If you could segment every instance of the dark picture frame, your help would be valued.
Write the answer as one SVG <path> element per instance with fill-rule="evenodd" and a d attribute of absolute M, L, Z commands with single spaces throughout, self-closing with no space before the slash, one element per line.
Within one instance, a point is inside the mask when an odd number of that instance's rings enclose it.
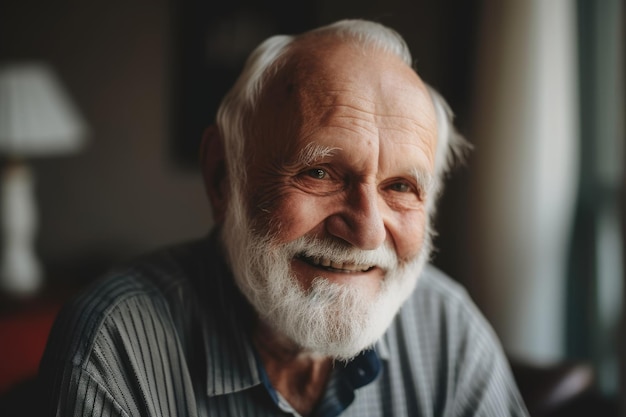
<path fill-rule="evenodd" d="M 240 0 L 219 2 L 191 0 L 172 1 L 171 8 L 173 39 L 171 72 L 173 76 L 172 94 L 171 153 L 178 164 L 188 167 L 197 167 L 198 151 L 203 131 L 213 123 L 217 109 L 222 98 L 234 83 L 243 66 L 248 55 L 265 38 L 278 33 L 294 34 L 307 30 L 318 23 L 313 8 L 315 2 L 293 2 L 282 0 L 270 0 L 262 3 L 251 0 Z"/>

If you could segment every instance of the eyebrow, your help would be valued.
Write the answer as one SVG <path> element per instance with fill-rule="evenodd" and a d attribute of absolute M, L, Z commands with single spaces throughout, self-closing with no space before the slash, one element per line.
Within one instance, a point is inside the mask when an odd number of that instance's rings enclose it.
<path fill-rule="evenodd" d="M 297 159 L 297 163 L 301 164 L 305 166 L 310 166 L 325 158 L 333 156 L 335 153 L 335 151 L 341 150 L 341 148 L 325 146 L 318 144 L 314 142 L 309 142 L 299 153 Z"/>

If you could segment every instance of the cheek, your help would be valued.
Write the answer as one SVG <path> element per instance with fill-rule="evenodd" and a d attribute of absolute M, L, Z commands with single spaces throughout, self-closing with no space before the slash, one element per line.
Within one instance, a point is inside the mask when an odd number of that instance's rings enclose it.
<path fill-rule="evenodd" d="M 266 199 L 267 202 L 262 209 L 253 209 L 252 219 L 256 219 L 255 224 L 259 230 L 273 235 L 278 239 L 279 243 L 287 243 L 308 234 L 315 233 L 323 227 L 323 221 L 330 213 L 327 209 L 326 205 L 316 199 L 294 193 L 283 194 L 270 201 Z"/>
<path fill-rule="evenodd" d="M 424 239 L 426 235 L 426 223 L 427 217 L 423 210 L 417 212 L 405 213 L 397 213 L 393 223 L 388 225 L 388 230 L 392 238 L 399 258 L 402 259 L 410 259 L 419 254 L 423 246 Z"/>

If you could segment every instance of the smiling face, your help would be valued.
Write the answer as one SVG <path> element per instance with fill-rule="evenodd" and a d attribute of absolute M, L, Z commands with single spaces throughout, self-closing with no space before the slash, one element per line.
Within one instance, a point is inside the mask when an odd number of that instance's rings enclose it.
<path fill-rule="evenodd" d="M 311 54 L 306 44 L 301 47 L 308 54 L 293 52 L 294 57 L 264 91 L 254 122 L 258 140 L 250 141 L 247 149 L 249 213 L 258 231 L 273 233 L 276 243 L 286 243 L 303 236 L 330 239 L 358 249 L 373 250 L 386 243 L 393 248 L 401 260 L 413 259 L 420 251 L 428 215 L 424 207 L 432 181 L 437 136 L 435 115 L 429 94 L 415 72 L 394 55 L 360 48 L 347 44 L 317 46 Z M 374 265 L 326 265 L 328 261 L 296 256 L 291 265 L 303 286 L 308 287 L 313 278 L 321 274 L 328 279 L 337 282 L 353 282 L 376 289 L 385 272 Z"/>
<path fill-rule="evenodd" d="M 435 114 L 429 94 L 417 75 L 396 56 L 377 50 L 315 38 L 315 43 L 299 42 L 281 69 L 265 87 L 248 131 L 252 136 L 245 149 L 247 181 L 243 190 L 232 190 L 231 205 L 226 211 L 222 237 L 237 284 L 260 315 L 269 325 L 302 347 L 339 358 L 349 358 L 379 338 L 413 288 L 429 252 L 427 200 L 431 198 L 437 133 Z"/>

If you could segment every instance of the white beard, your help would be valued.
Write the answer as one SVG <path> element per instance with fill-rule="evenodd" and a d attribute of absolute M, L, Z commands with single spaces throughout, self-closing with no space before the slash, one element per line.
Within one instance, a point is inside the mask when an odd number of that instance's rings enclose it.
<path fill-rule="evenodd" d="M 408 262 L 400 262 L 393 249 L 387 246 L 365 251 L 331 240 L 315 240 L 304 237 L 285 244 L 276 244 L 272 236 L 258 236 L 252 232 L 242 203 L 241 194 L 234 191 L 226 215 L 222 233 L 222 240 L 236 284 L 264 322 L 281 335 L 285 336 L 307 351 L 341 360 L 349 360 L 373 344 L 383 335 L 403 303 L 413 291 L 419 276 L 430 253 L 430 234 L 426 231 L 420 254 Z M 334 283 L 324 278 L 323 272 L 313 280 L 310 289 L 304 290 L 291 269 L 291 263 L 295 256 L 302 254 L 311 257 L 326 257 L 341 263 L 376 265 L 387 271 L 377 294 L 373 296 L 365 289 L 358 285 Z"/>

